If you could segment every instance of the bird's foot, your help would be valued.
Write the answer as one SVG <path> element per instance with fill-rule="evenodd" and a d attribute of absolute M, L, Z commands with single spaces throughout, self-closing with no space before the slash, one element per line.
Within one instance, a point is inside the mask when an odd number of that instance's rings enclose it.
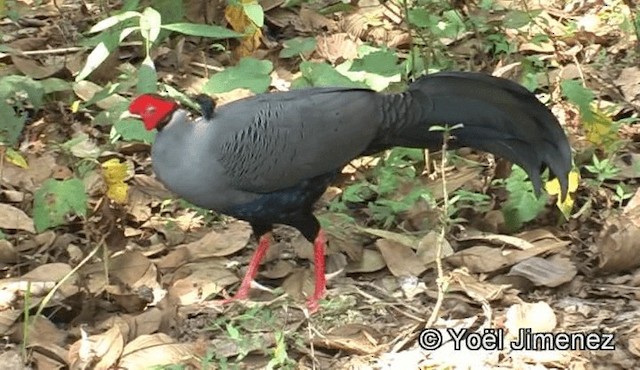
<path fill-rule="evenodd" d="M 314 293 L 311 297 L 307 299 L 306 303 L 310 314 L 312 314 L 318 311 L 320 305 L 320 301 L 321 299 L 324 295 L 324 289 L 323 291 Z"/>

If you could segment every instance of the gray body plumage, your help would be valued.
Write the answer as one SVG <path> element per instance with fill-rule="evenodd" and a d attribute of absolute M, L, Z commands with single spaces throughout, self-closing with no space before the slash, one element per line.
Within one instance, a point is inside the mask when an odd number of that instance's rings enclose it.
<path fill-rule="evenodd" d="M 354 158 L 396 146 L 439 148 L 443 134 L 428 130 L 431 126 L 464 124 L 463 128 L 454 131 L 453 146 L 469 146 L 502 156 L 525 168 L 538 191 L 541 186 L 540 172 L 546 165 L 559 178 L 563 189 L 567 188 L 567 175 L 571 167 L 571 154 L 566 136 L 552 113 L 523 87 L 512 82 L 476 73 L 448 72 L 423 77 L 412 84 L 407 91 L 399 94 L 383 94 L 364 89 L 336 88 L 317 88 L 279 93 L 263 94 L 218 107 L 210 120 L 199 119 L 191 121 L 184 110 L 177 111 L 169 122 L 158 134 L 152 150 L 153 166 L 158 177 L 170 189 L 194 204 L 245 219 L 254 224 L 286 223 L 298 227 L 290 218 L 311 216 L 311 206 L 323 192 L 334 174 Z"/>

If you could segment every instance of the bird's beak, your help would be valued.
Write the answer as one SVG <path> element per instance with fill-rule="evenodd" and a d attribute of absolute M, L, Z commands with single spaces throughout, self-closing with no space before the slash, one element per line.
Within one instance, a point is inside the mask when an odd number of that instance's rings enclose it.
<path fill-rule="evenodd" d="M 127 110 L 120 115 L 119 120 L 130 119 L 135 119 L 140 120 L 141 118 L 141 116 L 134 114 L 131 113 Z"/>

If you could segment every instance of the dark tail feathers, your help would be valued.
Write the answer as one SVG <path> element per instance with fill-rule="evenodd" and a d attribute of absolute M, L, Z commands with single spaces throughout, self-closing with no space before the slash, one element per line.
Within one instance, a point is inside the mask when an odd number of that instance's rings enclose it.
<path fill-rule="evenodd" d="M 422 77 L 409 86 L 408 93 L 403 94 L 409 106 L 407 112 L 411 115 L 392 136 L 391 140 L 393 145 L 436 148 L 442 141 L 442 135 L 427 129 L 435 125 L 452 126 L 463 123 L 463 127 L 452 132 L 453 138 L 451 145 L 457 147 L 471 147 L 501 156 L 520 166 L 527 172 L 538 195 L 542 186 L 541 173 L 547 166 L 560 181 L 562 198 L 566 196 L 568 185 L 568 174 L 572 166 L 571 151 L 567 137 L 555 116 L 530 92 L 520 85 L 509 80 L 479 73 L 463 72 L 442 72 Z"/>

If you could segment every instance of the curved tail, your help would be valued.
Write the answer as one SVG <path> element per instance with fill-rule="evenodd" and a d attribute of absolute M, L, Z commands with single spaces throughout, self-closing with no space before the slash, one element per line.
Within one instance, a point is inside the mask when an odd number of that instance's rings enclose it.
<path fill-rule="evenodd" d="M 527 172 L 538 195 L 542 186 L 541 173 L 547 166 L 554 176 L 559 179 L 563 200 L 568 190 L 568 175 L 572 166 L 571 151 L 567 137 L 555 116 L 530 92 L 520 85 L 509 80 L 479 73 L 465 72 L 444 72 L 425 76 L 412 83 L 406 93 L 389 96 L 396 106 L 400 105 L 406 119 L 398 120 L 384 140 L 387 145 L 436 148 L 442 144 L 442 133 L 428 130 L 432 125 L 449 126 L 464 125 L 452 132 L 451 147 L 471 147 L 501 156 L 520 166 Z"/>

